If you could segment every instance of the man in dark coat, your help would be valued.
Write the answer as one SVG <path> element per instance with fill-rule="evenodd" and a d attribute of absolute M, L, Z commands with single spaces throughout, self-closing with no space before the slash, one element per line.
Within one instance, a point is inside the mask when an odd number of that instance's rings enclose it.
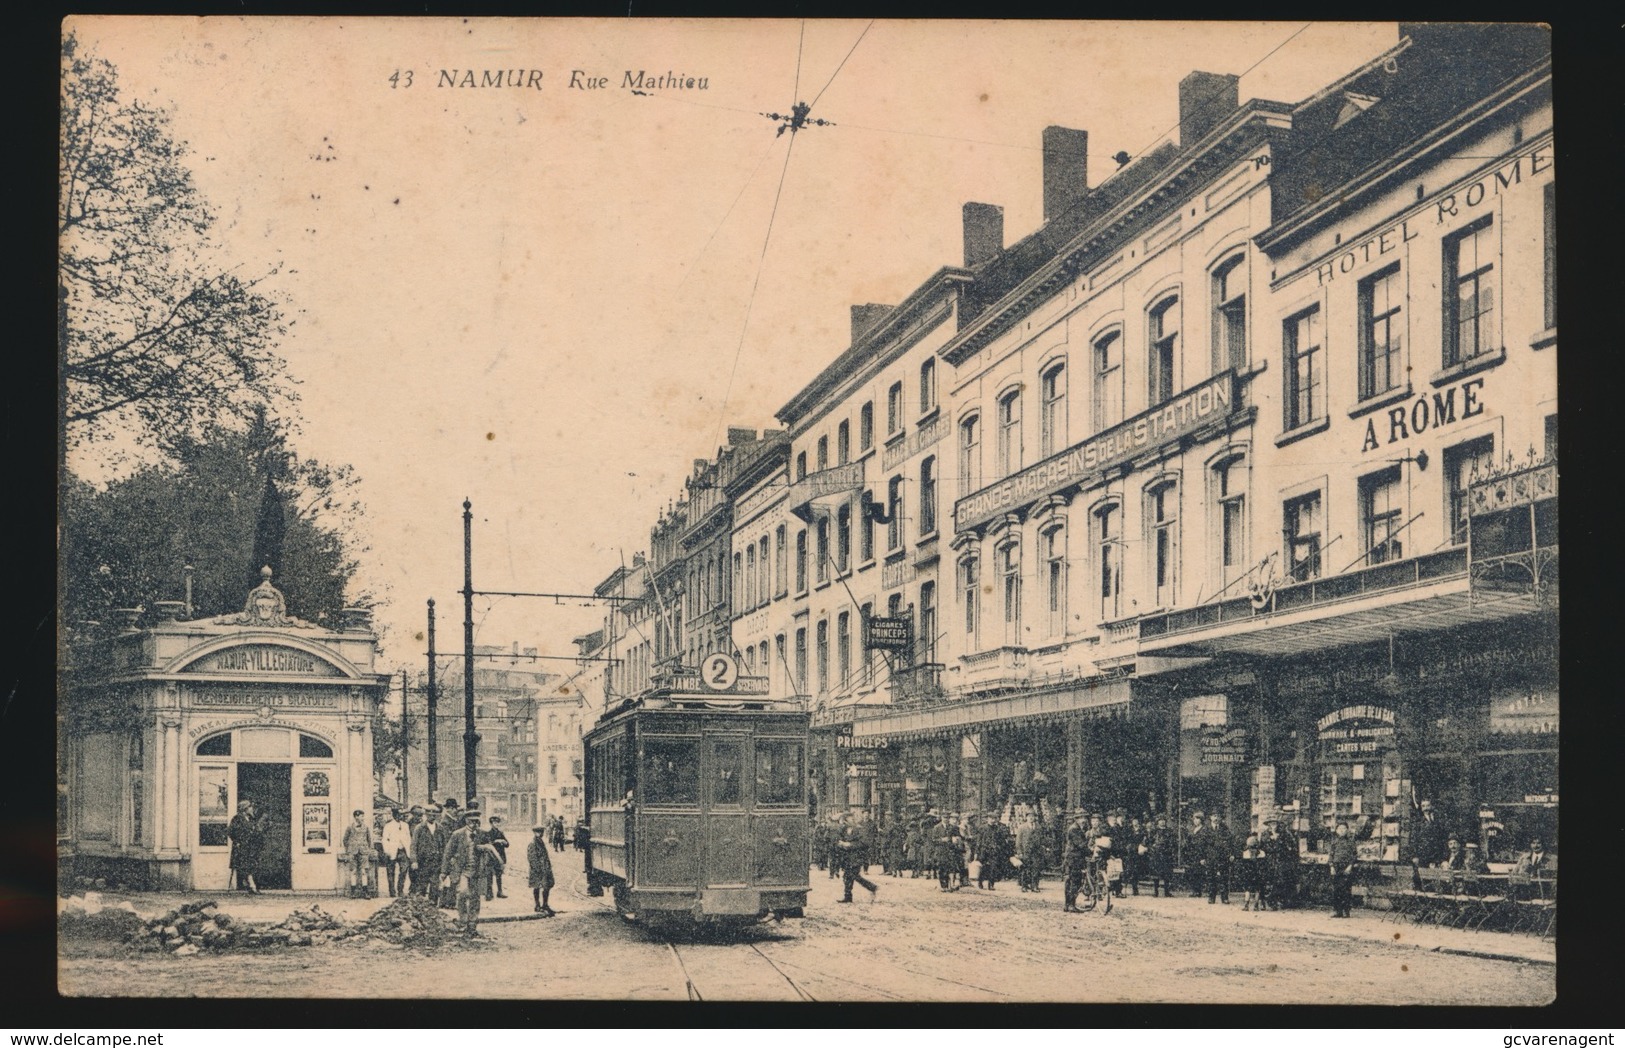
<path fill-rule="evenodd" d="M 1330 844 L 1329 865 L 1332 887 L 1332 917 L 1337 918 L 1349 918 L 1352 905 L 1352 885 L 1357 854 L 1356 842 L 1350 835 L 1348 822 L 1339 821 Z"/>
<path fill-rule="evenodd" d="M 255 879 L 261 848 L 264 820 L 256 816 L 253 800 L 241 800 L 238 805 L 238 811 L 228 823 L 227 834 L 231 845 L 230 868 L 235 874 L 237 890 L 259 894 Z"/>
<path fill-rule="evenodd" d="M 1219 814 L 1214 812 L 1210 817 L 1204 842 L 1206 863 L 1204 867 L 1204 885 L 1210 904 L 1220 901 L 1229 905 L 1229 881 L 1230 869 L 1234 854 L 1233 841 Z"/>
<path fill-rule="evenodd" d="M 1159 887 L 1164 897 L 1171 897 L 1174 861 L 1174 839 L 1166 816 L 1158 816 L 1146 839 L 1146 863 L 1147 871 L 1152 879 L 1152 897 L 1157 897 Z"/>
<path fill-rule="evenodd" d="M 1091 837 L 1086 826 L 1087 816 L 1080 811 L 1064 834 L 1062 862 L 1064 877 L 1064 900 L 1063 911 L 1077 913 L 1076 900 L 1081 885 L 1082 877 L 1091 849 Z"/>
<path fill-rule="evenodd" d="M 853 821 L 850 813 L 842 813 L 834 841 L 835 860 L 840 866 L 845 895 L 837 902 L 852 903 L 852 888 L 855 883 L 869 891 L 872 899 L 878 892 L 877 886 L 865 878 L 861 872 L 864 861 L 865 835 L 863 829 Z"/>

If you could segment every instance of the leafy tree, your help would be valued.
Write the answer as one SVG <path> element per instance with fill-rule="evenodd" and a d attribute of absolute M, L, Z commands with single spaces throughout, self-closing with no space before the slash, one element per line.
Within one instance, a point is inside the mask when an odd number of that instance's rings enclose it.
<path fill-rule="evenodd" d="M 120 96 L 116 70 L 109 62 L 86 53 L 71 32 L 62 43 L 59 193 L 59 352 L 64 452 L 122 438 L 173 457 L 181 446 L 219 425 L 247 425 L 258 407 L 286 408 L 294 398 L 277 343 L 290 327 L 281 301 L 266 283 L 278 270 L 248 276 L 214 262 L 210 233 L 216 218 L 193 184 L 186 144 L 172 137 L 169 113 Z"/>
<path fill-rule="evenodd" d="M 290 614 L 313 622 L 332 621 L 344 604 L 373 604 L 372 595 L 349 593 L 361 550 L 355 537 L 363 510 L 354 497 L 355 477 L 348 467 L 332 468 L 294 454 L 274 425 L 259 419 L 244 433 L 216 429 L 178 443 L 175 462 L 149 464 L 101 489 L 71 477 L 62 491 L 63 621 L 106 621 L 108 608 L 150 606 L 154 600 L 182 600 L 185 563 L 194 563 L 194 616 L 201 617 L 239 610 L 249 589 L 258 583 L 264 549 L 255 545 L 274 516 L 283 529 L 281 562 L 272 562 L 275 583 L 287 597 Z"/>

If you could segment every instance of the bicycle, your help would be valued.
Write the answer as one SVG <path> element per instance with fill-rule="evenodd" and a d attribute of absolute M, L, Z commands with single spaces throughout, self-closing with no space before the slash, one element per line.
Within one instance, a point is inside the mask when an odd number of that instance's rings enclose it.
<path fill-rule="evenodd" d="M 1105 906 L 1099 910 L 1103 915 L 1112 912 L 1112 897 L 1110 887 L 1102 866 L 1091 860 L 1082 872 L 1079 888 L 1080 910 L 1087 912 L 1093 910 L 1103 901 Z"/>

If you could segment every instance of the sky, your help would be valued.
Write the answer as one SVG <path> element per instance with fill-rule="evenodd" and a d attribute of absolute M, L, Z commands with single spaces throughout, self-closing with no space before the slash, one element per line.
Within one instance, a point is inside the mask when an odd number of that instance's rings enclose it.
<path fill-rule="evenodd" d="M 1051 124 L 1089 131 L 1089 185 L 1105 180 L 1120 149 L 1136 157 L 1177 136 L 1177 82 L 1192 70 L 1240 74 L 1240 97 L 1298 101 L 1397 42 L 1395 24 L 705 20 L 89 17 L 66 21 L 83 45 L 115 65 L 124 92 L 170 111 L 175 136 L 189 143 L 198 188 L 220 216 L 214 233 L 224 262 L 254 272 L 282 265 L 276 282 L 298 314 L 282 351 L 301 386 L 301 454 L 355 467 L 366 512 L 360 587 L 384 596 L 382 670 L 422 666 L 425 599 L 436 599 L 438 649 L 461 648 L 462 500 L 472 501 L 474 589 L 583 594 L 649 544 L 649 530 L 700 458 L 714 456 L 728 426 L 779 428 L 773 414 L 850 343 L 850 305 L 900 302 L 938 268 L 962 262 L 960 207 L 971 200 L 1003 206 L 1007 245 L 1041 225 L 1041 130 Z M 583 602 L 476 597 L 476 642 L 571 655 L 571 638 L 596 627 L 603 611 Z M 799 99 L 830 124 L 778 135 L 775 119 Z M 471 69 L 475 85 L 499 69 L 504 86 L 463 86 Z M 664 75 L 696 86 L 649 86 Z"/>

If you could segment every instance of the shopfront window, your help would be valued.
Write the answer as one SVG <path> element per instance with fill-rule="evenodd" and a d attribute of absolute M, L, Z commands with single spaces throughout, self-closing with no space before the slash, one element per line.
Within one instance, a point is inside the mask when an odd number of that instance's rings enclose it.
<path fill-rule="evenodd" d="M 741 785 L 743 770 L 743 743 L 736 741 L 714 741 L 713 747 L 711 804 L 715 806 L 738 806 L 741 802 Z"/>

